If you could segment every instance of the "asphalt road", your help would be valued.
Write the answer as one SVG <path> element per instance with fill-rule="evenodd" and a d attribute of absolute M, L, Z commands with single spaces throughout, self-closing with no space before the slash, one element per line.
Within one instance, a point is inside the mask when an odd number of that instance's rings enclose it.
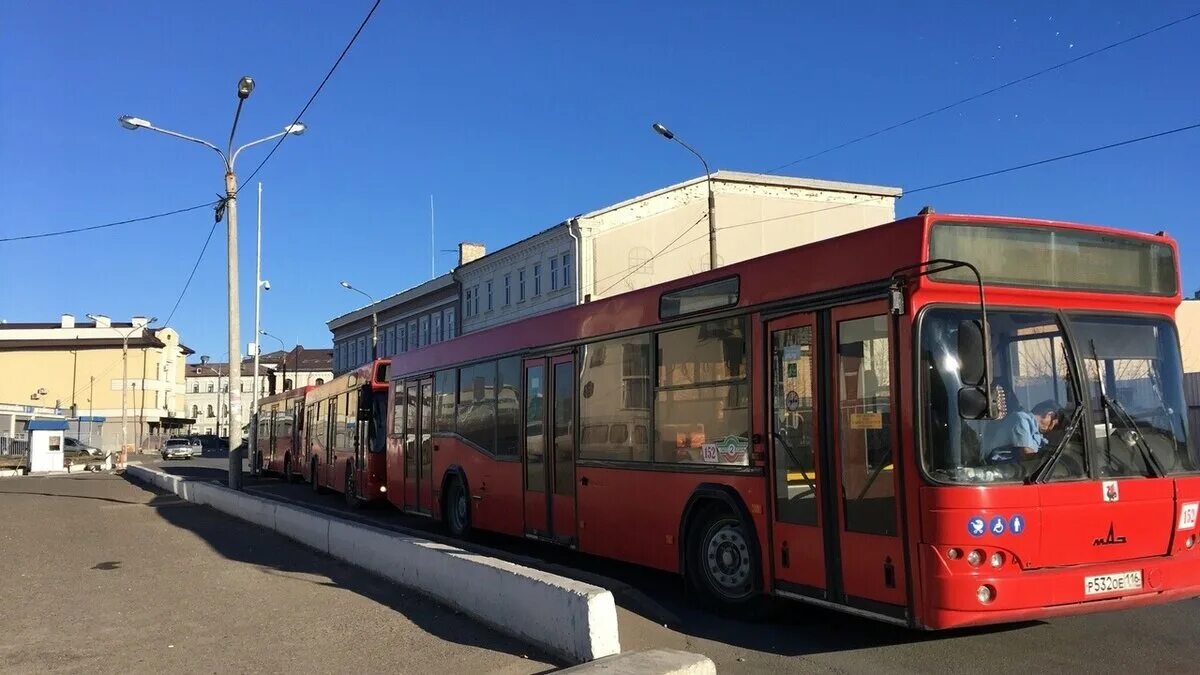
<path fill-rule="evenodd" d="M 786 601 L 771 602 L 761 620 L 749 621 L 720 616 L 693 605 L 676 576 L 513 538 L 479 534 L 467 545 L 504 558 L 611 588 L 618 604 L 622 648 L 672 647 L 705 654 L 715 661 L 720 672 L 985 673 L 1076 672 L 1102 673 L 1155 672 L 1195 672 L 1200 661 L 1200 600 L 1120 612 L 988 628 L 932 633 L 916 632 Z M 443 536 L 436 523 L 384 507 L 349 512 L 337 495 L 314 495 L 305 484 L 286 485 L 270 477 L 257 479 L 246 476 L 247 488 L 256 494 L 290 500 L 346 517 L 435 537 Z M 156 463 L 168 471 L 224 480 L 224 461 L 203 459 L 189 462 Z"/>
<path fill-rule="evenodd" d="M 357 672 L 534 673 L 555 667 L 530 648 L 412 592 L 321 555 L 276 534 L 108 473 L 64 476 L 0 478 L 0 561 L 0 672 L 160 673 L 165 672 Z"/>

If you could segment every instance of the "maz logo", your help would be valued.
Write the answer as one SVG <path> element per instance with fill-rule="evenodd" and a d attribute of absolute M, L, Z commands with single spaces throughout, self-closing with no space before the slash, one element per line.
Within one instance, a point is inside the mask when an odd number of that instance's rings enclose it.
<path fill-rule="evenodd" d="M 1106 537 L 1100 538 L 1096 538 L 1093 543 L 1093 546 L 1103 546 L 1125 544 L 1128 539 L 1124 536 L 1116 536 L 1115 533 L 1114 524 L 1110 521 L 1110 527 Z"/>

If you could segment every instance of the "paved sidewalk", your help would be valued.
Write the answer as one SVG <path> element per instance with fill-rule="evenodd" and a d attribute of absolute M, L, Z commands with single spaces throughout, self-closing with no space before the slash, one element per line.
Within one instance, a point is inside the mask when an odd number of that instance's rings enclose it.
<path fill-rule="evenodd" d="M 44 478 L 0 478 L 0 550 L 4 551 L 4 574 L 0 576 L 0 601 L 4 626 L 0 633 L 0 672 L 263 672 L 534 673 L 554 667 L 524 645 L 408 591 L 368 575 L 262 529 L 105 473 Z"/>

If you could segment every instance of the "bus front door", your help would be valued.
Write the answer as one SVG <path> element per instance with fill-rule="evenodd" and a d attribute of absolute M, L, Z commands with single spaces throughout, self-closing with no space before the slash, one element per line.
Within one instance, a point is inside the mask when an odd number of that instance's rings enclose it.
<path fill-rule="evenodd" d="M 774 319 L 767 323 L 772 391 L 770 436 L 775 503 L 773 567 L 777 591 L 902 619 L 907 615 L 907 578 L 901 536 L 899 504 L 900 484 L 894 463 L 897 438 L 892 422 L 894 341 L 885 302 L 870 302 Z"/>
<path fill-rule="evenodd" d="M 404 460 L 405 510 L 425 514 L 432 514 L 432 485 L 431 481 L 433 384 L 432 377 L 410 382 L 407 386 L 404 409 L 406 418 L 404 444 Z"/>
<path fill-rule="evenodd" d="M 566 545 L 576 545 L 577 529 L 575 469 L 575 368 L 573 354 L 564 354 L 547 358 L 526 359 L 524 363 L 525 387 L 524 518 L 526 535 Z"/>

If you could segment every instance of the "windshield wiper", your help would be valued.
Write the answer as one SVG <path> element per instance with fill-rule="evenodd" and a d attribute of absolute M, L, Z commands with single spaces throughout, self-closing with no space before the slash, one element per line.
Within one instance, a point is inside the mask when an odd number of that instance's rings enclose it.
<path fill-rule="evenodd" d="M 1129 433 L 1134 445 L 1139 451 L 1151 472 L 1158 477 L 1166 476 L 1166 473 L 1158 459 L 1153 453 L 1147 442 L 1139 431 L 1135 420 L 1127 411 L 1118 399 L 1109 396 L 1105 393 L 1101 393 L 1101 404 L 1107 406 L 1118 415 L 1129 428 Z"/>
<path fill-rule="evenodd" d="M 1074 435 L 1079 423 L 1083 416 L 1083 406 L 1077 404 L 1062 438 L 1056 446 L 1029 476 L 1026 481 L 1027 484 L 1044 482 L 1064 451 L 1067 444 Z"/>

